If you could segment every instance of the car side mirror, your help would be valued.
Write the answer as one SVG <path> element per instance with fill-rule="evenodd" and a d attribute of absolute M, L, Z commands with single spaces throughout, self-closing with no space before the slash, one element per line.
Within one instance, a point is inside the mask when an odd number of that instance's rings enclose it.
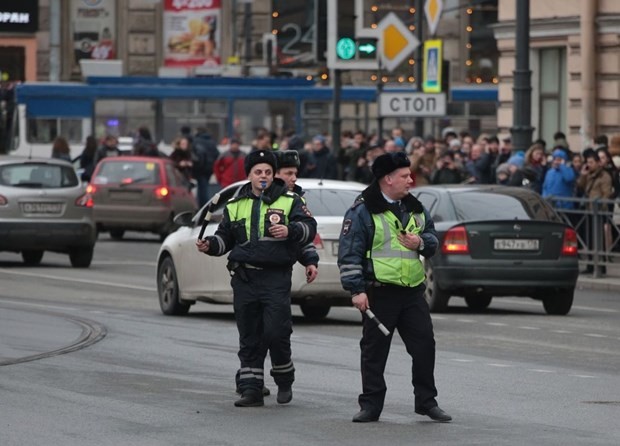
<path fill-rule="evenodd" d="M 193 213 L 189 211 L 188 211 L 177 214 L 174 218 L 173 221 L 177 226 L 190 226 L 192 225 L 192 221 Z"/>

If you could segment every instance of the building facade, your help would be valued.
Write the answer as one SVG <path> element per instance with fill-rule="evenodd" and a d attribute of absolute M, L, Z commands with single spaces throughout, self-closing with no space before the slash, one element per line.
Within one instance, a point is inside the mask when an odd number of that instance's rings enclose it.
<path fill-rule="evenodd" d="M 547 0 L 543 2 L 530 0 L 530 49 L 529 54 L 532 89 L 532 103 L 531 124 L 534 129 L 533 140 L 541 138 L 551 145 L 555 131 L 564 131 L 572 150 L 579 151 L 591 145 L 594 137 L 601 135 L 613 136 L 620 133 L 620 2 L 613 0 Z M 494 28 L 500 54 L 499 65 L 499 105 L 497 117 L 500 132 L 509 133 L 513 120 L 513 72 L 515 68 L 515 48 L 516 2 L 521 0 L 499 0 L 499 12 L 498 23 Z"/>

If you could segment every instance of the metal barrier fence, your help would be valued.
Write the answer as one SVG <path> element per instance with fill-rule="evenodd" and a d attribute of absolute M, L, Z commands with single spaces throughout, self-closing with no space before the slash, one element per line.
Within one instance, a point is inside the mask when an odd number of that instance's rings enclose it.
<path fill-rule="evenodd" d="M 555 197 L 545 197 L 563 220 L 574 228 L 577 233 L 579 249 L 580 263 L 585 264 L 595 278 L 606 273 L 607 266 L 613 263 L 620 264 L 620 200 Z M 573 208 L 562 207 L 563 203 L 573 203 Z"/>

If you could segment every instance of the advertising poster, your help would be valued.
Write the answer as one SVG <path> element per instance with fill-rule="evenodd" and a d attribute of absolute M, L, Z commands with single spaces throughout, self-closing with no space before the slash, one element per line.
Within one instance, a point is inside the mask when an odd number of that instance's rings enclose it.
<path fill-rule="evenodd" d="M 164 30 L 163 34 L 164 40 L 164 65 L 170 67 L 188 67 L 203 66 L 214 67 L 220 65 L 220 35 L 219 24 L 221 9 L 221 0 L 164 0 Z"/>
<path fill-rule="evenodd" d="M 92 59 L 107 60 L 116 58 L 116 53 L 115 0 L 72 0 L 71 7 L 72 38 L 74 51 L 74 63 L 78 66 L 81 59 Z"/>

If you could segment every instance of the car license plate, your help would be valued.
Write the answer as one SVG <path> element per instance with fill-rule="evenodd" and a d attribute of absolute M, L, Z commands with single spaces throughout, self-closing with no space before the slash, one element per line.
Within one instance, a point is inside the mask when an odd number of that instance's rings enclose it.
<path fill-rule="evenodd" d="M 24 214 L 60 214 L 62 211 L 62 203 L 21 203 L 21 209 Z"/>
<path fill-rule="evenodd" d="M 339 246 L 339 242 L 333 242 L 332 245 L 332 255 L 335 257 L 339 256 L 338 255 Z"/>
<path fill-rule="evenodd" d="M 494 250 L 507 250 L 530 251 L 534 251 L 539 249 L 539 239 L 494 239 Z"/>

